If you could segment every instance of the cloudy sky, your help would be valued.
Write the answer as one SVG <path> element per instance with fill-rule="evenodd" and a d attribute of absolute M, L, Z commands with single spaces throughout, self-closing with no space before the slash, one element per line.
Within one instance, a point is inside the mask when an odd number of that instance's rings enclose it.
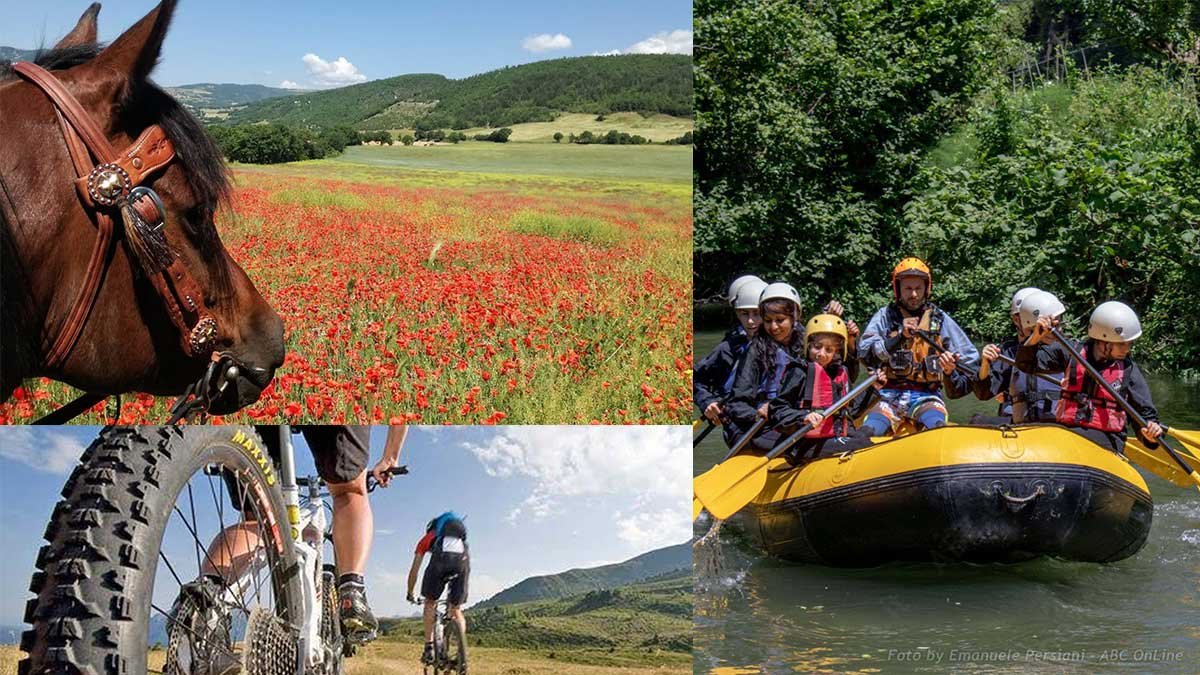
<path fill-rule="evenodd" d="M 413 427 L 400 459 L 412 472 L 371 496 L 377 536 L 367 573 L 369 598 L 380 616 L 408 615 L 414 610 L 405 600 L 405 580 L 416 543 L 429 519 L 450 508 L 465 516 L 472 553 L 471 602 L 479 601 L 527 577 L 624 560 L 653 549 L 686 541 L 691 533 L 688 510 L 691 469 L 687 427 Z M 28 597 L 27 585 L 45 525 L 63 483 L 82 450 L 99 433 L 96 427 L 0 427 L 0 549 L 7 553 L 0 557 L 0 625 L 18 625 Z M 296 435 L 298 472 L 302 475 L 314 472 L 311 457 L 301 437 Z M 372 432 L 372 462 L 380 457 L 386 429 L 378 426 Z"/>
<path fill-rule="evenodd" d="M 201 82 L 248 83 L 305 88 L 327 88 L 409 73 L 439 73 L 456 79 L 505 66 L 556 57 L 617 53 L 692 53 L 691 2 L 677 0 L 655 1 L 611 0 L 603 3 L 519 2 L 385 2 L 381 0 L 346 0 L 336 3 L 222 0 L 186 0 L 180 3 L 154 79 L 167 87 Z M 51 45 L 71 28 L 88 4 L 87 0 L 46 0 L 10 4 L 0 25 L 0 45 L 24 48 Z M 109 42 L 154 6 L 149 0 L 126 0 L 104 3 L 99 20 L 101 40 Z"/>

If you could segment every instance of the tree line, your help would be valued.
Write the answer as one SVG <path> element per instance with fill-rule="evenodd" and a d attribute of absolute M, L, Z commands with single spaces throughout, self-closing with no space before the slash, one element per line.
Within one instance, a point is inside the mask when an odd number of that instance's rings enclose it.
<path fill-rule="evenodd" d="M 888 300 L 888 270 L 903 255 L 923 255 L 935 269 L 934 296 L 976 340 L 996 339 L 1007 333 L 1007 299 L 1019 286 L 1036 285 L 1057 293 L 1070 310 L 1071 328 L 1081 330 L 1092 307 L 1108 298 L 1124 300 L 1140 311 L 1146 332 L 1138 354 L 1159 367 L 1200 375 L 1200 97 L 1200 0 L 1167 3 L 1119 0 L 921 0 L 904 4 L 874 0 L 819 0 L 803 3 L 696 0 L 695 297 L 702 302 L 743 271 L 786 279 L 813 305 L 836 296 L 859 318 Z"/>

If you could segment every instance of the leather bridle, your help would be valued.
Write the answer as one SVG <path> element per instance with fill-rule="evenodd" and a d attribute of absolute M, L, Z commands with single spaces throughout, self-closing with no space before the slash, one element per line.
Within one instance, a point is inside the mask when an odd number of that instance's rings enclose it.
<path fill-rule="evenodd" d="M 217 320 L 205 300 L 205 294 L 166 239 L 165 226 L 166 212 L 155 190 L 143 185 L 151 176 L 168 165 L 175 157 L 174 145 L 159 125 L 151 125 L 127 148 L 119 154 L 87 111 L 52 73 L 30 62 L 13 62 L 12 70 L 42 91 L 51 101 L 77 175 L 75 183 L 80 198 L 99 231 L 84 278 L 65 321 L 46 353 L 45 365 L 53 370 L 63 365 L 77 342 L 98 297 L 101 281 L 110 263 L 115 233 L 114 213 L 119 217 L 130 256 L 154 287 L 179 335 L 183 352 L 193 358 L 211 357 L 212 363 L 203 379 L 188 390 L 208 402 L 214 369 L 220 364 L 235 362 L 230 356 L 213 352 L 220 332 Z M 93 404 L 104 395 L 86 394 L 79 403 L 89 396 Z M 229 375 L 237 377 L 237 366 L 230 365 Z M 176 410 L 184 404 L 183 398 L 175 404 Z M 227 378 L 220 376 L 222 390 Z"/>

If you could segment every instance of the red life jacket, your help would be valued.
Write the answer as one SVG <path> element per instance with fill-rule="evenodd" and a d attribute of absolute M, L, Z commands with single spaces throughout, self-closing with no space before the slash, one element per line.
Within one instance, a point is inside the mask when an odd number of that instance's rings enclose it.
<path fill-rule="evenodd" d="M 1056 419 L 1059 423 L 1070 426 L 1080 426 L 1112 433 L 1123 433 L 1126 427 L 1126 413 L 1110 395 L 1087 375 L 1082 365 L 1074 361 L 1066 371 L 1066 382 L 1056 409 Z M 1102 376 L 1115 390 L 1120 391 L 1124 383 L 1125 371 L 1125 360 L 1118 360 L 1099 370 Z M 1080 352 L 1084 358 L 1089 357 L 1086 345 Z"/>
<path fill-rule="evenodd" d="M 849 388 L 849 379 L 848 372 L 844 365 L 838 365 L 838 376 L 831 378 L 826 370 L 812 361 L 809 365 L 803 398 L 799 407 L 815 411 L 824 410 L 846 394 Z M 850 421 L 843 411 L 822 420 L 821 424 L 805 434 L 805 438 L 825 438 L 847 436 L 850 430 Z"/>

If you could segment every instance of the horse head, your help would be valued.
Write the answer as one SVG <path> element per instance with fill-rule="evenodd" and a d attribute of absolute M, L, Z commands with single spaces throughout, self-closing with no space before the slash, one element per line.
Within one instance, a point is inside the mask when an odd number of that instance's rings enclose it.
<path fill-rule="evenodd" d="M 7 398 L 24 377 L 47 376 L 93 393 L 142 391 L 158 395 L 177 395 L 219 361 L 237 364 L 236 378 L 210 405 L 211 413 L 231 412 L 255 401 L 283 361 L 283 323 L 222 245 L 213 216 L 230 194 L 229 176 L 220 153 L 197 119 L 148 78 L 158 59 L 176 3 L 166 0 L 103 49 L 95 43 L 98 4 L 92 4 L 66 38 L 34 60 L 79 104 L 74 116 L 18 65 L 0 70 L 0 249 L 0 317 L 3 321 L 0 367 L 0 398 Z M 106 169 L 94 148 L 106 145 L 116 150 L 128 172 Z M 72 119 L 89 119 L 102 139 L 92 142 Z M 158 265 L 147 265 L 143 236 L 157 246 Z M 154 199 L 130 196 L 132 174 Z M 143 166 L 143 158 L 164 157 L 161 165 Z M 111 245 L 104 245 L 105 222 L 114 233 Z M 100 193 L 116 195 L 107 205 Z M 130 229 L 131 217 L 140 225 Z"/>

